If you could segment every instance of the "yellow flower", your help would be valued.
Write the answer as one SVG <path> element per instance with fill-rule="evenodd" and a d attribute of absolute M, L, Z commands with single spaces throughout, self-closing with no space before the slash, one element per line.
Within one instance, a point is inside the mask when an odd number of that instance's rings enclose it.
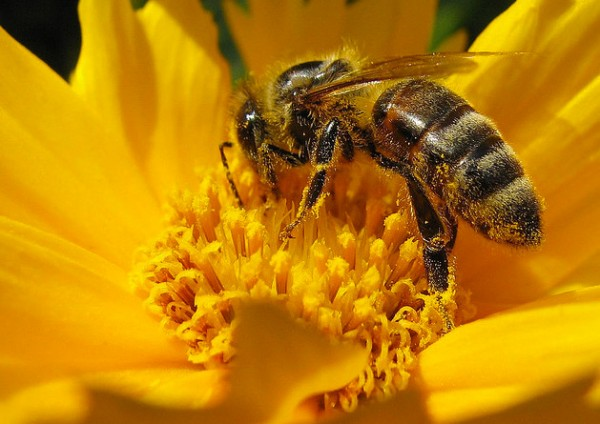
<path fill-rule="evenodd" d="M 195 0 L 154 0 L 135 13 L 126 2 L 82 0 L 80 8 L 83 36 L 82 56 L 69 86 L 0 30 L 0 130 L 3 197 L 0 227 L 2 400 L 0 414 L 5 422 L 294 422 L 328 418 L 330 408 L 353 410 L 362 399 L 365 407 L 330 418 L 333 422 L 414 421 L 591 421 L 599 417 L 600 392 L 594 379 L 600 364 L 600 288 L 598 284 L 599 188 L 600 6 L 596 1 L 521 0 L 491 24 L 471 49 L 483 51 L 521 51 L 529 54 L 486 58 L 474 72 L 453 76 L 445 82 L 494 119 L 518 154 L 545 202 L 545 242 L 540 250 L 517 252 L 493 245 L 462 224 L 455 251 L 457 282 L 442 300 L 428 294 L 409 212 L 399 196 L 403 182 L 381 176 L 370 178 L 373 164 L 359 162 L 338 170 L 335 189 L 317 217 L 308 219 L 286 246 L 277 241 L 279 230 L 293 213 L 284 200 L 264 199 L 267 193 L 236 149 L 227 152 L 246 210 L 237 209 L 218 156 L 218 144 L 227 138 L 229 73 L 216 48 L 216 28 Z M 342 36 L 373 57 L 424 52 L 431 26 L 434 2 L 385 1 L 371 2 L 287 2 L 268 7 L 251 0 L 249 16 L 227 2 L 227 14 L 246 63 L 258 74 L 274 61 L 337 48 Z M 304 180 L 294 172 L 285 177 L 286 190 L 299 193 Z M 462 325 L 440 338 L 449 318 Z"/>

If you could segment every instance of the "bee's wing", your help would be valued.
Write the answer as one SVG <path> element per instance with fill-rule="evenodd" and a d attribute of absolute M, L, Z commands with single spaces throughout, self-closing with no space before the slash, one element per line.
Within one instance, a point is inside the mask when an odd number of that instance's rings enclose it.
<path fill-rule="evenodd" d="M 405 78 L 441 78 L 455 73 L 466 72 L 476 67 L 475 57 L 495 55 L 503 53 L 471 52 L 461 52 L 459 53 L 435 53 L 423 55 L 404 56 L 386 59 L 379 61 L 371 62 L 341 78 L 315 87 L 304 94 L 307 100 L 316 100 L 327 95 L 338 94 L 357 89 L 366 84 Z"/>

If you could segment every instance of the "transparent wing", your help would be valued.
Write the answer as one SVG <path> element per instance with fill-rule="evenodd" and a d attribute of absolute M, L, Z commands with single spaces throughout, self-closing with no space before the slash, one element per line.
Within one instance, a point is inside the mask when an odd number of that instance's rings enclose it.
<path fill-rule="evenodd" d="M 468 72 L 477 66 L 475 59 L 484 56 L 493 56 L 502 55 L 507 53 L 483 52 L 459 52 L 457 53 L 435 53 L 423 55 L 402 56 L 368 63 L 360 69 L 356 70 L 337 80 L 316 87 L 308 91 L 305 96 L 308 101 L 314 101 L 325 96 L 339 94 L 358 89 L 367 84 L 399 79 L 414 78 L 442 78 L 455 73 Z"/>

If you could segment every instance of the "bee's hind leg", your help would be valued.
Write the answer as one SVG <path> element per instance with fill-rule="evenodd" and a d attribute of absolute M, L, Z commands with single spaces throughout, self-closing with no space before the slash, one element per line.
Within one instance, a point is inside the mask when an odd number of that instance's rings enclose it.
<path fill-rule="evenodd" d="M 408 187 L 419 230 L 424 241 L 423 256 L 424 264 L 427 274 L 429 286 L 437 292 L 444 292 L 448 289 L 449 281 L 449 268 L 448 254 L 453 247 L 456 238 L 457 228 L 457 222 L 443 205 L 443 211 L 438 211 L 427 196 L 419 183 L 412 178 L 407 178 Z"/>
<path fill-rule="evenodd" d="M 406 178 L 419 230 L 424 241 L 423 260 L 430 289 L 436 294 L 437 307 L 444 321 L 444 332 L 450 332 L 454 327 L 454 322 L 447 309 L 442 295 L 449 288 L 450 266 L 448 257 L 455 243 L 457 231 L 457 221 L 444 205 L 434 206 L 421 187 L 413 178 Z"/>

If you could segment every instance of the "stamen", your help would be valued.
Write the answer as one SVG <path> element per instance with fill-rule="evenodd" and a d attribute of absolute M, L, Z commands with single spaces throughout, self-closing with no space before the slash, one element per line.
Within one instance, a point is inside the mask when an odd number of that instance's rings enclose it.
<path fill-rule="evenodd" d="M 463 323 L 472 312 L 467 294 L 451 278 L 449 290 L 442 294 L 429 291 L 421 256 L 422 244 L 416 236 L 401 179 L 384 174 L 378 179 L 373 178 L 373 166 L 354 162 L 351 173 L 338 169 L 318 217 L 310 216 L 294 230 L 294 238 L 281 243 L 278 236 L 294 215 L 293 199 L 270 199 L 253 171 L 231 151 L 228 155 L 230 171 L 246 209 L 240 209 L 223 169 L 204 170 L 197 192 L 182 191 L 173 196 L 164 232 L 151 244 L 140 249 L 131 279 L 150 310 L 159 317 L 164 328 L 187 343 L 187 360 L 204 368 L 226 367 L 236 358 L 232 331 L 240 304 L 253 299 L 269 300 L 284 306 L 292 316 L 310 323 L 332 339 L 352 341 L 365 347 L 371 352 L 369 364 L 356 379 L 340 390 L 324 394 L 321 399 L 322 409 L 339 408 L 351 411 L 361 399 L 384 398 L 407 387 L 418 354 L 450 329 L 450 323 Z M 302 187 L 303 181 L 288 180 L 299 177 L 290 172 L 286 184 Z"/>

